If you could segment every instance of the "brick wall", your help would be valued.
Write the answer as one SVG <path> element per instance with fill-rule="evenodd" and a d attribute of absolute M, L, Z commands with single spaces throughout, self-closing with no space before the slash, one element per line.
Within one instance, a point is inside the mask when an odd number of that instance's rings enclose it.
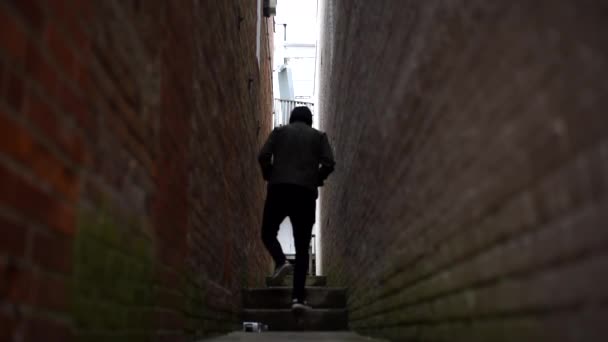
<path fill-rule="evenodd" d="M 237 325 L 241 286 L 258 284 L 270 265 L 257 236 L 264 190 L 255 158 L 258 146 L 271 129 L 270 48 L 273 28 L 265 18 L 262 24 L 262 56 L 259 67 L 256 58 L 256 2 L 144 1 L 18 1 L 0 1 L 0 341 L 181 341 L 230 330 Z"/>
<path fill-rule="evenodd" d="M 604 341 L 608 339 L 608 124 L 608 27 L 605 4 L 599 1 L 413 1 L 390 0 L 374 1 L 324 1 L 321 53 L 320 114 L 337 155 L 337 169 L 322 194 L 323 267 L 333 285 L 349 286 L 350 327 L 364 333 L 401 341 Z"/>

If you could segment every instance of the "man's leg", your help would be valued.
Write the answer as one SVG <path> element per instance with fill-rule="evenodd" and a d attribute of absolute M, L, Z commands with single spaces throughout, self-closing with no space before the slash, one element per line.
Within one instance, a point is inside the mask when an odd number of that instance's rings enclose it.
<path fill-rule="evenodd" d="M 297 206 L 290 216 L 292 222 L 294 239 L 296 252 L 296 257 L 293 287 L 293 298 L 302 303 L 306 298 L 305 287 L 306 277 L 309 265 L 309 249 L 313 227 L 315 219 L 316 200 L 314 196 L 305 191 L 298 196 L 298 200 L 294 201 Z"/>
<path fill-rule="evenodd" d="M 262 231 L 262 239 L 265 246 L 275 262 L 275 268 L 281 267 L 287 261 L 277 237 L 281 222 L 287 217 L 285 202 L 282 198 L 280 190 L 273 186 L 269 186 L 263 214 Z"/>

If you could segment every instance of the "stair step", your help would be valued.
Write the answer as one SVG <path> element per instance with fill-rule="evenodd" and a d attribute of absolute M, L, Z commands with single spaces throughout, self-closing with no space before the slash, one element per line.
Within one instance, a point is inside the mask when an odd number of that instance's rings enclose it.
<path fill-rule="evenodd" d="M 314 309 L 301 315 L 296 315 L 289 309 L 247 309 L 243 311 L 243 321 L 247 321 L 260 322 L 268 325 L 269 331 L 339 331 L 348 329 L 348 322 L 347 311 L 343 309 Z"/>
<path fill-rule="evenodd" d="M 243 290 L 243 306 L 247 309 L 287 309 L 291 307 L 292 291 L 292 287 L 274 287 L 271 288 L 247 289 Z M 337 309 L 342 309 L 346 307 L 346 288 L 340 288 L 312 287 L 306 287 L 307 295 L 306 300 L 313 308 L 326 309 L 334 308 Z"/>
<path fill-rule="evenodd" d="M 343 331 L 337 332 L 271 332 L 254 333 L 246 332 L 234 332 L 227 335 L 204 341 L 211 342 L 236 342 L 240 341 L 257 342 L 283 342 L 287 341 L 292 342 L 372 342 L 383 342 L 381 341 L 358 335 L 352 332 Z"/>
<path fill-rule="evenodd" d="M 293 282 L 293 277 L 292 275 L 284 277 L 283 281 L 279 282 L 274 281 L 269 277 L 266 278 L 266 286 L 272 287 L 292 286 Z M 327 286 L 327 280 L 326 276 L 307 276 L 306 281 L 306 286 Z"/>

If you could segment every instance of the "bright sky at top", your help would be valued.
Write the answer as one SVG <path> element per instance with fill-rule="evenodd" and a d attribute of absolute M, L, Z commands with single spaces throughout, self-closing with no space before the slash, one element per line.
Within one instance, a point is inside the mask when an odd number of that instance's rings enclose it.
<path fill-rule="evenodd" d="M 278 0 L 277 7 L 277 12 L 275 19 L 277 26 L 282 26 L 282 24 L 287 23 L 287 42 L 294 43 L 315 43 L 317 36 L 317 24 L 316 20 L 317 0 Z M 276 40 L 282 40 L 282 37 L 275 37 Z"/>

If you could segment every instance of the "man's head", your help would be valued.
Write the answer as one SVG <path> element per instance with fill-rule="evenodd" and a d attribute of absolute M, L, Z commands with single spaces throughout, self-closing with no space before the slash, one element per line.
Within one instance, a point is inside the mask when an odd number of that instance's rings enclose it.
<path fill-rule="evenodd" d="M 296 107 L 292 110 L 289 123 L 300 122 L 306 123 L 308 126 L 312 126 L 312 113 L 308 107 L 304 106 L 298 106 L 300 107 Z"/>

